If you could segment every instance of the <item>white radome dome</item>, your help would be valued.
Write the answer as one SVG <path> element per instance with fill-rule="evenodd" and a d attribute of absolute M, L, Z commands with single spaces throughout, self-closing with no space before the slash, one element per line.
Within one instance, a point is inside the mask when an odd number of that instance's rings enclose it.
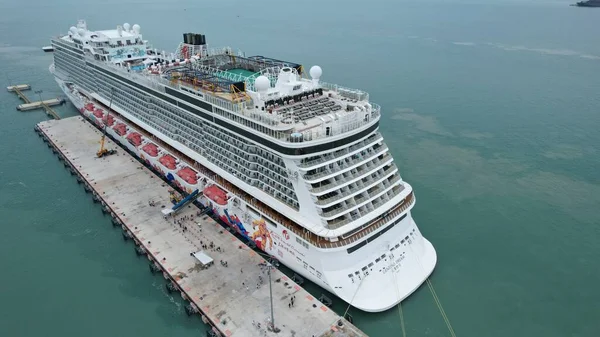
<path fill-rule="evenodd" d="M 265 92 L 269 87 L 270 89 L 270 80 L 265 76 L 263 75 L 256 77 L 254 85 L 257 91 L 260 92 Z"/>
<path fill-rule="evenodd" d="M 85 30 L 83 28 L 79 28 L 81 29 L 78 29 L 78 34 L 83 37 L 85 34 Z"/>
<path fill-rule="evenodd" d="M 139 34 L 141 29 L 140 25 L 136 24 L 134 24 L 132 28 L 135 33 L 138 34 Z"/>
<path fill-rule="evenodd" d="M 77 34 L 77 28 L 75 26 L 71 26 L 69 30 L 72 34 Z"/>
<path fill-rule="evenodd" d="M 310 68 L 309 72 L 312 79 L 318 79 L 320 78 L 322 74 L 322 70 L 320 66 L 316 65 Z"/>
<path fill-rule="evenodd" d="M 123 27 L 125 31 L 129 31 L 131 27 L 129 23 L 125 23 L 124 22 Z"/>

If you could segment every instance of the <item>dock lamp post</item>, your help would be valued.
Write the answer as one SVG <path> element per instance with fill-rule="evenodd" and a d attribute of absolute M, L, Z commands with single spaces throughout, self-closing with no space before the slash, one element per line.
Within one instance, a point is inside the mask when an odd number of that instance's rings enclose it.
<path fill-rule="evenodd" d="M 38 91 L 34 91 L 34 93 L 38 94 L 40 100 L 40 104 L 42 104 L 42 102 L 41 93 L 44 91 L 40 90 L 36 90 Z"/>
<path fill-rule="evenodd" d="M 280 329 L 276 328 L 274 322 L 273 298 L 272 291 L 272 279 L 271 277 L 272 269 L 275 268 L 271 262 L 271 260 L 270 259 L 267 263 L 268 272 L 269 278 L 269 288 L 270 294 L 271 314 L 271 320 L 270 324 L 269 329 L 274 332 L 280 332 Z"/>

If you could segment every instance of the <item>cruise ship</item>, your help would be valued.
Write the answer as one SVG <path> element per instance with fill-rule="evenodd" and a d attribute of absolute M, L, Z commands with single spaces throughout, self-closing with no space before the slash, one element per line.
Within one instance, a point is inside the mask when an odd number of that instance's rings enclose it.
<path fill-rule="evenodd" d="M 204 34 L 185 33 L 174 53 L 157 50 L 143 39 L 140 26 L 126 23 L 107 30 L 90 30 L 84 20 L 80 20 L 64 35 L 53 38 L 54 60 L 50 70 L 59 86 L 84 117 L 98 126 L 181 189 L 188 192 L 200 191 L 197 201 L 209 208 L 225 223 L 260 249 L 297 273 L 362 311 L 379 312 L 392 308 L 416 290 L 431 275 L 437 260 L 435 249 L 421 233 L 410 214 L 416 200 L 411 185 L 403 180 L 379 129 L 381 106 L 369 101 L 369 93 L 321 81 L 323 70 L 315 64 L 307 73 L 301 64 L 263 56 L 250 56 L 229 47 L 209 48 Z"/>

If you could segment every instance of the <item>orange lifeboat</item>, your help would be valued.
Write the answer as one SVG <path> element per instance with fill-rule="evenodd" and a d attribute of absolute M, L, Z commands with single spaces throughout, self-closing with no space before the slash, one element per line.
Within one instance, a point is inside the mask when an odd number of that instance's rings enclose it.
<path fill-rule="evenodd" d="M 111 126 L 115 123 L 115 120 L 113 116 L 111 115 L 107 115 L 109 116 L 105 119 L 108 125 Z"/>
<path fill-rule="evenodd" d="M 159 162 L 165 167 L 171 170 L 174 170 L 176 167 L 176 159 L 172 156 L 170 154 L 166 154 L 159 159 Z"/>
<path fill-rule="evenodd" d="M 158 148 L 155 144 L 151 143 L 145 144 L 142 148 L 143 151 L 152 157 L 156 157 L 158 154 Z"/>
<path fill-rule="evenodd" d="M 177 172 L 177 175 L 180 177 L 189 184 L 193 185 L 197 184 L 198 179 L 197 172 L 196 172 L 192 169 L 190 167 L 186 166 Z"/>
<path fill-rule="evenodd" d="M 127 126 L 124 125 L 126 124 L 121 123 L 117 123 L 113 128 L 118 135 L 122 137 L 123 136 L 127 133 Z"/>
<path fill-rule="evenodd" d="M 127 137 L 128 142 L 136 147 L 140 146 L 142 142 L 142 137 L 139 133 L 135 132 L 131 132 Z"/>
<path fill-rule="evenodd" d="M 203 190 L 203 194 L 208 198 L 218 204 L 223 206 L 227 204 L 227 193 L 216 185 L 212 185 L 207 187 Z"/>
<path fill-rule="evenodd" d="M 94 110 L 93 114 L 96 118 L 101 119 L 104 117 L 104 113 L 103 113 L 102 109 L 97 108 L 97 109 Z"/>

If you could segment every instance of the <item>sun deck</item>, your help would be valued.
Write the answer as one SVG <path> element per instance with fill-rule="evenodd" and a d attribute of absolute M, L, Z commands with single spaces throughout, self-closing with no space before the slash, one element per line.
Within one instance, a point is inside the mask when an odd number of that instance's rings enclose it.
<path fill-rule="evenodd" d="M 380 106 L 369 101 L 369 95 L 365 92 L 323 82 L 318 79 L 305 78 L 302 65 L 260 57 L 241 57 L 230 54 L 212 54 L 201 58 L 165 60 L 163 55 L 148 55 L 146 60 L 124 61 L 119 65 L 95 61 L 89 61 L 131 78 L 136 82 L 149 84 L 151 87 L 164 86 L 191 94 L 201 101 L 205 101 L 223 109 L 215 112 L 222 116 L 250 127 L 280 141 L 293 143 L 310 141 L 343 134 L 378 121 L 380 114 Z M 259 93 L 255 86 L 255 80 L 260 77 L 267 77 L 272 85 L 263 93 Z M 290 73 L 292 77 L 284 75 L 286 71 Z M 232 53 L 225 48 L 223 52 Z"/>
<path fill-rule="evenodd" d="M 235 69 L 230 69 L 225 72 L 227 72 L 232 74 L 241 76 L 246 77 L 258 76 L 259 73 L 258 72 L 254 72 L 243 68 L 233 68 Z"/>

